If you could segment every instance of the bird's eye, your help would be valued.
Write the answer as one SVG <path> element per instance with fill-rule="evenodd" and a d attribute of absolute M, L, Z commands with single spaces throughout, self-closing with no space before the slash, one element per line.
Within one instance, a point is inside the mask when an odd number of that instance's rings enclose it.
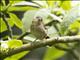
<path fill-rule="evenodd" d="M 36 19 L 37 17 L 38 21 L 42 21 L 42 17 L 37 16 Z"/>
<path fill-rule="evenodd" d="M 42 19 L 39 19 L 39 21 L 42 21 Z"/>

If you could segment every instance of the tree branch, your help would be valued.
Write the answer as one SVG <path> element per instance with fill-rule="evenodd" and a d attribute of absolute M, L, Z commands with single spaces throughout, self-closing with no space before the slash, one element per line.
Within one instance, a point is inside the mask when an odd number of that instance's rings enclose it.
<path fill-rule="evenodd" d="M 46 40 L 33 42 L 31 43 L 24 44 L 23 46 L 13 49 L 9 50 L 8 52 L 4 54 L 4 58 L 12 55 L 23 51 L 31 50 L 42 47 L 49 45 L 51 46 L 52 45 L 60 43 L 67 43 L 80 42 L 80 35 L 76 36 L 68 36 L 58 37 L 54 37 Z M 4 53 L 0 51 L 0 55 L 2 53 Z"/>

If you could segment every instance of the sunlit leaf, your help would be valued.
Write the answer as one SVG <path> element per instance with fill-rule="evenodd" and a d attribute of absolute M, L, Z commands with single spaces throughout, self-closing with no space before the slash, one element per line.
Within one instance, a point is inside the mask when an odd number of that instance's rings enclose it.
<path fill-rule="evenodd" d="M 31 2 L 26 1 L 22 1 L 18 3 L 13 4 L 15 5 L 13 6 L 33 6 L 38 7 L 40 6 L 36 4 Z"/>
<path fill-rule="evenodd" d="M 80 10 L 79 7 L 79 6 L 72 9 L 67 13 L 63 19 L 63 22 L 61 24 L 61 30 L 63 33 L 61 34 L 65 34 L 64 33 L 68 28 L 76 19 L 80 17 L 80 12 L 79 14 Z"/>
<path fill-rule="evenodd" d="M 80 33 L 80 23 L 78 21 L 74 21 L 70 26 L 68 29 L 68 30 L 74 34 L 77 34 Z M 79 34 L 79 35 L 80 35 L 80 34 Z"/>
<path fill-rule="evenodd" d="M 7 28 L 7 27 L 5 23 L 1 17 L 0 19 L 0 32 L 2 32 L 8 29 Z"/>
<path fill-rule="evenodd" d="M 34 0 L 33 2 L 34 2 L 41 6 L 41 8 L 48 8 L 48 5 L 46 1 L 38 1 Z"/>
<path fill-rule="evenodd" d="M 66 53 L 63 51 L 61 51 L 55 48 L 51 47 L 52 48 L 48 48 L 44 56 L 44 59 L 42 60 L 55 60 L 64 55 Z"/>
<path fill-rule="evenodd" d="M 6 5 L 5 2 L 5 0 L 2 1 L 2 2 L 4 6 Z"/>
<path fill-rule="evenodd" d="M 78 21 L 74 21 L 76 22 L 73 22 L 73 24 L 71 24 L 69 28 L 72 29 L 80 28 L 80 23 Z"/>
<path fill-rule="evenodd" d="M 14 2 L 21 1 L 25 1 L 23 0 L 17 0 Z M 9 0 L 11 1 L 13 0 Z"/>
<path fill-rule="evenodd" d="M 0 6 L 0 12 L 3 11 L 3 7 L 4 8 L 1 4 Z"/>
<path fill-rule="evenodd" d="M 29 53 L 29 51 L 25 51 L 21 52 L 17 54 L 12 55 L 12 56 L 6 58 L 3 60 L 18 60 L 24 56 L 24 55 Z"/>
<path fill-rule="evenodd" d="M 61 7 L 65 10 L 70 10 L 71 8 L 71 1 L 63 1 Z"/>
<path fill-rule="evenodd" d="M 46 0 L 48 1 L 46 1 L 47 3 L 49 8 L 53 9 L 55 1 Z"/>
<path fill-rule="evenodd" d="M 14 48 L 19 47 L 23 45 L 22 41 L 20 40 L 12 39 L 14 40 L 9 40 L 7 43 L 8 47 L 10 48 Z M 19 53 L 18 53 L 4 59 L 5 60 L 18 60 L 26 54 L 30 53 L 28 52 L 30 51 L 24 51 Z"/>
<path fill-rule="evenodd" d="M 33 10 L 39 9 L 39 8 L 28 6 L 24 6 L 26 7 L 22 6 L 24 7 L 15 6 L 17 7 L 10 7 L 9 6 L 8 11 L 22 11 Z"/>
<path fill-rule="evenodd" d="M 14 22 L 13 24 L 12 18 L 8 18 L 8 20 L 7 20 L 11 28 L 12 26 L 13 28 Z"/>
<path fill-rule="evenodd" d="M 25 0 L 15 0 L 17 1 L 12 0 L 14 1 L 10 0 L 9 3 L 10 5 L 11 3 L 11 7 L 12 6 L 17 3 L 24 1 Z"/>
<path fill-rule="evenodd" d="M 22 41 L 20 40 L 12 39 L 14 40 L 9 40 L 7 43 L 9 48 L 14 48 L 19 47 L 23 45 Z"/>
<path fill-rule="evenodd" d="M 22 29 L 23 27 L 22 21 L 18 18 L 15 14 L 9 13 L 10 14 L 10 18 L 16 26 Z"/>
<path fill-rule="evenodd" d="M 9 10 L 7 11 L 23 11 L 32 10 L 39 9 L 39 6 L 37 4 L 29 2 L 24 1 L 20 1 L 22 2 L 15 3 L 7 9 Z"/>

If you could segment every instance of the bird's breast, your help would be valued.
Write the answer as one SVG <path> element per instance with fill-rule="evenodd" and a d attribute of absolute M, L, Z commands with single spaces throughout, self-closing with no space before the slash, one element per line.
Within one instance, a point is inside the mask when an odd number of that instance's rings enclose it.
<path fill-rule="evenodd" d="M 38 26 L 32 25 L 31 28 L 31 32 L 36 38 L 41 39 L 45 38 L 47 35 L 44 29 L 43 30 L 43 26 L 42 28 L 39 24 L 39 26 L 37 25 Z"/>

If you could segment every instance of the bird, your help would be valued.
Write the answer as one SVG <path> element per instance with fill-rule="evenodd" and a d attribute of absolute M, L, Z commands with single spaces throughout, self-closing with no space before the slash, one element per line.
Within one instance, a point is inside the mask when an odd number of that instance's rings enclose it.
<path fill-rule="evenodd" d="M 47 35 L 47 32 L 44 24 L 43 21 L 42 17 L 38 16 L 34 18 L 33 17 L 32 23 L 30 28 L 31 34 L 35 36 L 36 39 L 35 42 L 37 39 L 42 40 L 45 38 L 46 39 L 50 37 Z"/>

